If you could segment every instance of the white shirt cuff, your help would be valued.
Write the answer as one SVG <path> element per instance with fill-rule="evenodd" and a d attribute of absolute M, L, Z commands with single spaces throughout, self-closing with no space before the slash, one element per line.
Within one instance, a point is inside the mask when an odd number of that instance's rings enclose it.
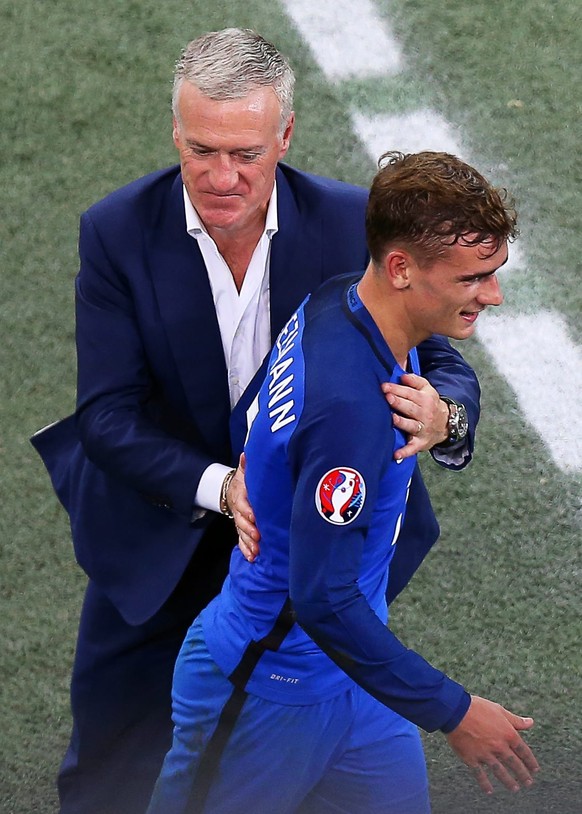
<path fill-rule="evenodd" d="M 466 438 L 454 445 L 444 448 L 436 446 L 431 449 L 430 452 L 435 461 L 443 465 L 447 465 L 462 466 L 470 455 L 468 441 Z"/>
<path fill-rule="evenodd" d="M 227 474 L 233 468 L 217 463 L 213 463 L 208 466 L 201 476 L 196 494 L 194 500 L 195 506 L 220 513 L 220 496 L 222 485 Z"/>

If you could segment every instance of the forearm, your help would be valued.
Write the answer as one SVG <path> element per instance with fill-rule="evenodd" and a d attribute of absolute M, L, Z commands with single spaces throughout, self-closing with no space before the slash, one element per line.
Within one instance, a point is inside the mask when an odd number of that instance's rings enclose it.
<path fill-rule="evenodd" d="M 469 421 L 469 432 L 474 435 L 480 414 L 480 387 L 476 374 L 462 356 L 444 337 L 432 336 L 417 347 L 418 351 L 421 373 L 442 396 L 447 396 L 464 405 L 467 410 Z"/>
<path fill-rule="evenodd" d="M 446 467 L 457 469 L 464 468 L 471 460 L 474 447 L 476 427 L 480 416 L 480 387 L 475 373 L 458 351 L 456 351 L 444 337 L 433 336 L 417 347 L 422 374 L 442 397 L 446 397 L 464 406 L 468 421 L 468 430 L 464 440 L 454 444 L 437 442 L 430 451 L 434 460 Z M 442 402 L 443 416 L 448 419 L 448 407 Z"/>
<path fill-rule="evenodd" d="M 470 699 L 464 688 L 433 667 L 414 651 L 407 649 L 371 610 L 365 599 L 361 597 L 337 610 L 320 605 L 294 605 L 299 623 L 328 656 L 357 683 L 384 704 L 427 731 L 441 730 L 448 732 L 458 724 L 468 708 Z"/>

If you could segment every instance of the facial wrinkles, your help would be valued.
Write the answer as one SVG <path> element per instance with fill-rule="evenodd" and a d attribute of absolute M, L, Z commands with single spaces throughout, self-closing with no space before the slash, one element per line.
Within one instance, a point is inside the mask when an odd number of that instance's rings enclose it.
<path fill-rule="evenodd" d="M 216 101 L 205 98 L 195 87 L 191 86 L 184 89 L 184 96 L 180 97 L 181 129 L 185 141 L 194 141 L 204 146 L 214 149 L 222 149 L 228 152 L 251 149 L 261 146 L 264 148 L 279 145 L 278 133 L 279 115 L 278 103 L 273 93 L 267 89 L 256 90 L 244 99 L 227 101 Z"/>
<path fill-rule="evenodd" d="M 282 141 L 278 130 L 280 117 L 279 105 L 273 92 L 266 89 L 254 92 L 248 98 L 229 102 L 215 102 L 204 97 L 191 85 L 180 99 L 181 126 L 175 136 L 180 152 L 184 180 L 191 200 L 208 228 L 240 228 L 260 221 L 264 216 L 273 187 L 276 166 L 282 149 Z"/>

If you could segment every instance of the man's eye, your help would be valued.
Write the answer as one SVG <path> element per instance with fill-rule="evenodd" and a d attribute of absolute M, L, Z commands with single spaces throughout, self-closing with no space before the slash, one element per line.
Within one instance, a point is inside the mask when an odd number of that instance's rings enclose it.
<path fill-rule="evenodd" d="M 242 161 L 250 163 L 256 161 L 259 157 L 260 154 L 257 152 L 243 152 L 238 154 L 238 156 Z"/>
<path fill-rule="evenodd" d="M 212 154 L 213 151 L 207 148 L 200 147 L 196 146 L 190 146 L 190 152 L 194 155 L 200 157 L 204 157 Z"/>

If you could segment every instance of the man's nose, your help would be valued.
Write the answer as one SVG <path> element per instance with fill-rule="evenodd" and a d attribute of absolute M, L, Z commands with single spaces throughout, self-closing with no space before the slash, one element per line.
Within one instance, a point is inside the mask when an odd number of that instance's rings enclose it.
<path fill-rule="evenodd" d="M 482 286 L 478 298 L 481 303 L 485 305 L 500 306 L 503 302 L 503 294 L 496 274 L 493 274 L 482 280 Z"/>
<path fill-rule="evenodd" d="M 209 175 L 210 182 L 214 190 L 218 192 L 227 192 L 234 188 L 238 180 L 238 174 L 233 160 L 230 155 L 217 153 L 213 158 Z"/>

